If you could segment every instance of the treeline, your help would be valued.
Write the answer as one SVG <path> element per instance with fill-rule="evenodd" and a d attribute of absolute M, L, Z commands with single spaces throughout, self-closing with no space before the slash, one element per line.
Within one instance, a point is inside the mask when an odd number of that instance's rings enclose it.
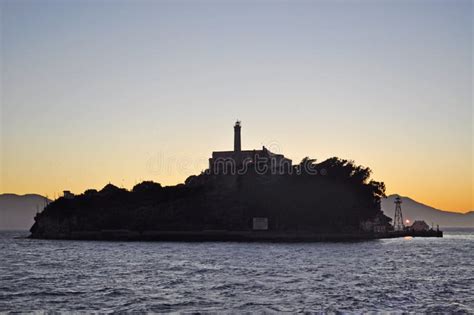
<path fill-rule="evenodd" d="M 373 219 L 377 217 L 387 224 L 390 218 L 383 216 L 380 207 L 380 199 L 385 196 L 385 187 L 383 183 L 370 180 L 371 170 L 365 167 L 357 166 L 351 161 L 331 158 L 320 163 L 306 157 L 300 164 L 295 166 L 294 173 L 282 175 L 257 174 L 250 169 L 245 175 L 211 175 L 206 172 L 196 176 L 189 177 L 184 184 L 164 187 L 157 183 L 146 181 L 136 185 L 131 191 L 108 184 L 100 191 L 88 190 L 72 199 L 61 198 L 49 204 L 35 219 L 35 223 L 31 229 L 32 234 L 67 233 L 74 231 L 89 231 L 123 229 L 138 231 L 157 230 L 250 230 L 253 217 L 268 217 L 270 230 L 291 231 L 335 232 L 351 232 L 359 230 L 360 222 Z"/>

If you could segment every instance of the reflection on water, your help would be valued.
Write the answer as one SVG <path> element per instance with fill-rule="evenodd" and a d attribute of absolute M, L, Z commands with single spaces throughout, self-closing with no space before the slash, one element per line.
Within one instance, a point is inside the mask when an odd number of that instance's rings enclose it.
<path fill-rule="evenodd" d="M 350 243 L 302 243 L 298 244 L 242 243 L 193 243 L 58 241 L 15 239 L 20 233 L 0 232 L 0 311 L 16 310 L 23 311 L 47 310 L 148 311 L 157 312 L 234 310 L 239 311 L 388 311 L 435 312 L 474 312 L 472 289 L 474 285 L 474 233 L 470 231 L 450 231 L 442 238 L 406 238 Z"/>

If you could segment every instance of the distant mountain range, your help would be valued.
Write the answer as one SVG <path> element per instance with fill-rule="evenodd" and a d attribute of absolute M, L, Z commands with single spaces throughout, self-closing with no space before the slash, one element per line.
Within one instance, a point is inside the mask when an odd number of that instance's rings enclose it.
<path fill-rule="evenodd" d="M 0 194 L 0 230 L 27 230 L 33 225 L 36 212 L 42 210 L 45 204 L 46 198 L 40 195 L 34 194 L 19 195 L 13 194 Z M 432 223 L 436 226 L 438 224 L 442 227 L 474 227 L 474 210 L 463 214 L 436 209 L 418 202 L 408 197 L 404 197 L 400 196 L 402 200 L 402 210 L 404 219 L 408 219 L 412 222 L 415 220 L 425 220 L 430 226 Z M 382 200 L 382 209 L 384 213 L 393 219 L 395 210 L 394 201 L 397 195 L 393 194 Z"/>
<path fill-rule="evenodd" d="M 401 205 L 402 209 L 402 213 L 405 220 L 408 219 L 411 223 L 415 220 L 424 220 L 430 227 L 433 223 L 434 226 L 438 225 L 441 227 L 474 227 L 474 210 L 466 213 L 459 213 L 440 210 L 418 202 L 408 197 L 400 196 L 402 203 Z M 393 219 L 395 210 L 394 199 L 400 195 L 393 194 L 382 200 L 382 209 L 386 215 Z"/>
<path fill-rule="evenodd" d="M 42 210 L 46 203 L 47 199 L 41 195 L 33 194 L 20 195 L 12 194 L 0 194 L 0 230 L 28 230 L 33 225 L 35 216 L 37 212 Z"/>

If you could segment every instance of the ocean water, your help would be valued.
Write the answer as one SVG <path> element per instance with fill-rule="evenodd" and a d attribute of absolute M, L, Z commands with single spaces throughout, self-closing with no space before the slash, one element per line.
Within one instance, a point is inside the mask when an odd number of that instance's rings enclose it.
<path fill-rule="evenodd" d="M 335 312 L 364 312 L 369 311 L 474 313 L 474 230 L 445 232 L 445 238 L 406 238 L 348 243 L 306 243 L 286 244 L 264 243 L 199 243 L 68 241 L 34 240 L 16 237 L 26 236 L 28 232 L 0 232 L 0 311 L 93 311 L 110 312 L 114 311 L 183 312 L 257 311 L 270 312 L 286 311 Z"/>

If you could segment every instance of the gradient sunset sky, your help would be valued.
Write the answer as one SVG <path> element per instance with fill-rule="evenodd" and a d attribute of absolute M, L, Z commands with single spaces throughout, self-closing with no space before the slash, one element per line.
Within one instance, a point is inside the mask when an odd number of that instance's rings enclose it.
<path fill-rule="evenodd" d="M 206 168 L 211 151 L 233 149 L 233 122 L 242 120 L 242 145 L 244 149 L 267 147 L 298 162 L 306 155 L 321 160 L 334 156 L 350 159 L 373 170 L 372 178 L 385 182 L 388 193 L 397 193 L 441 209 L 462 212 L 473 209 L 473 120 L 472 99 L 473 1 L 269 1 L 89 1 L 1 0 L 1 172 L 0 192 L 48 194 L 50 198 L 67 189 L 79 194 L 89 187 L 99 189 L 109 182 L 128 188 L 143 180 L 153 180 L 166 185 L 176 184 Z"/>

